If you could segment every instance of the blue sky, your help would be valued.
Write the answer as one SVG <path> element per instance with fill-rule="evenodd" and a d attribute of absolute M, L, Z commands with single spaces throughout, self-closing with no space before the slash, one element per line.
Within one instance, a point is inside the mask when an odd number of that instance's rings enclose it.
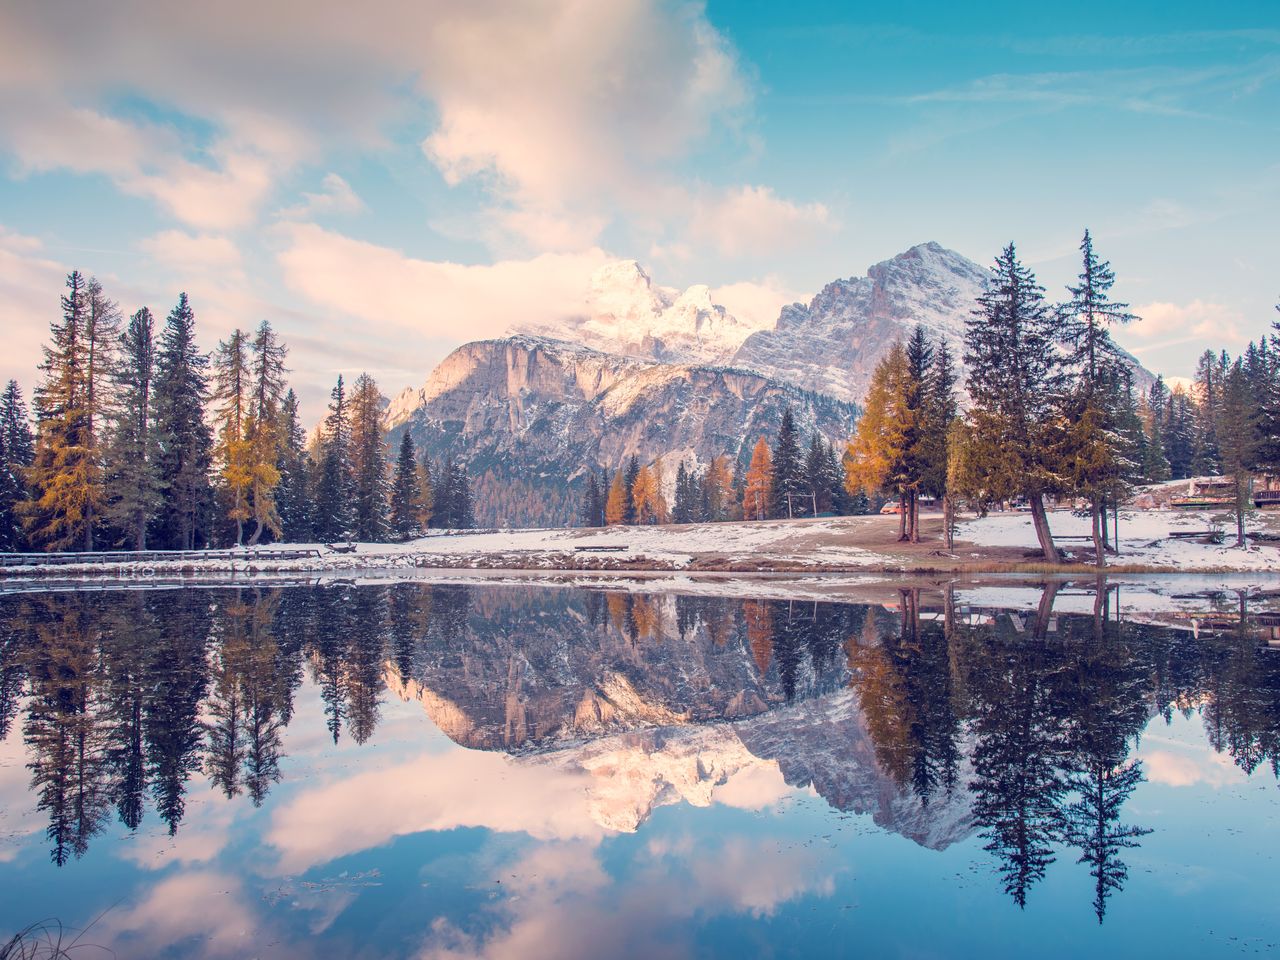
<path fill-rule="evenodd" d="M 337 372 L 372 371 L 388 394 L 418 383 L 454 345 L 573 308 L 592 269 L 611 257 L 636 257 L 663 284 L 708 283 L 731 310 L 759 316 L 931 238 L 985 264 L 1011 239 L 1054 295 L 1075 273 L 1075 247 L 1085 226 L 1119 273 L 1118 291 L 1145 318 L 1120 338 L 1156 371 L 1186 376 L 1205 347 L 1237 349 L 1267 329 L 1280 296 L 1280 4 L 982 4 L 879 4 L 671 3 L 658 0 L 380 3 L 166 5 L 136 0 L 101 6 L 19 0 L 0 9 L 0 308 L 8 344 L 0 372 L 32 387 L 39 347 L 69 267 L 97 274 L 127 312 L 145 304 L 162 314 L 188 289 L 207 344 L 268 317 L 293 345 L 294 378 L 313 417 Z"/>

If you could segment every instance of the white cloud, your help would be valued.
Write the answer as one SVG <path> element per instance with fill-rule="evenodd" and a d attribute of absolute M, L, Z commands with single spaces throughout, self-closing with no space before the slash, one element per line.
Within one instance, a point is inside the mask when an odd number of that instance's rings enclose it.
<path fill-rule="evenodd" d="M 689 232 L 694 240 L 709 243 L 726 256 L 764 256 L 783 252 L 811 244 L 834 229 L 835 223 L 828 209 L 821 203 L 798 204 L 777 196 L 770 187 L 745 185 L 732 189 L 718 196 L 697 201 Z"/>
<path fill-rule="evenodd" d="M 712 301 L 725 307 L 728 312 L 741 320 L 749 322 L 751 326 L 763 329 L 773 327 L 783 306 L 808 299 L 806 295 L 785 285 L 779 278 L 770 276 L 761 281 L 744 281 L 713 288 L 710 292 Z"/>
<path fill-rule="evenodd" d="M 0 380 L 16 379 L 24 388 L 24 394 L 29 402 L 36 374 L 35 364 L 48 333 L 50 321 L 58 317 L 59 301 L 68 268 L 44 255 L 41 242 L 36 238 L 13 232 L 0 225 L 0 301 L 3 305 L 4 353 L 0 365 Z"/>
<path fill-rule="evenodd" d="M 303 203 L 279 211 L 281 217 L 302 220 L 313 216 L 333 213 L 344 214 L 352 214 L 362 212 L 365 208 L 364 203 L 349 184 L 339 175 L 331 172 L 324 177 L 321 190 L 317 193 L 303 192 Z"/>
<path fill-rule="evenodd" d="M 1187 303 L 1154 302 L 1133 307 L 1138 319 L 1123 329 L 1122 338 L 1129 342 L 1136 340 L 1142 342 L 1132 350 L 1137 354 L 1199 339 L 1203 339 L 1220 344 L 1244 344 L 1248 338 L 1240 331 L 1244 319 L 1238 312 L 1224 305 L 1196 299 Z"/>
<path fill-rule="evenodd" d="M 185 224 L 218 231 L 251 222 L 282 173 L 333 148 L 378 145 L 389 122 L 423 115 L 422 99 L 431 102 L 437 122 L 422 132 L 423 150 L 451 184 L 477 178 L 493 198 L 492 223 L 544 250 L 591 244 L 618 207 L 649 212 L 675 164 L 717 125 L 734 125 L 750 93 L 733 51 L 697 3 L 659 0 L 537 0 L 517 6 L 495 0 L 438 0 L 415 4 L 371 1 L 357 10 L 344 0 L 315 0 L 302 18 L 288 5 L 232 0 L 217 4 L 170 4 L 161 12 L 146 0 L 125 0 L 108 5 L 91 5 L 66 18 L 58 4 L 6 5 L 0 16 L 0 142 L 27 168 L 103 173 L 125 191 L 152 197 Z M 124 92 L 158 107 L 149 123 L 100 113 L 104 99 Z M 200 122 L 180 127 L 167 121 L 175 113 Z"/>
<path fill-rule="evenodd" d="M 294 224 L 281 227 L 286 242 L 278 257 L 287 285 L 319 307 L 375 325 L 382 334 L 414 334 L 460 342 L 501 335 L 517 320 L 524 326 L 555 320 L 581 309 L 586 283 L 592 272 L 611 258 L 597 248 L 574 254 L 545 254 L 526 260 L 500 261 L 490 265 L 466 265 L 415 259 L 389 248 L 355 240 L 313 225 Z"/>
<path fill-rule="evenodd" d="M 180 272 L 202 272 L 211 268 L 223 270 L 230 268 L 239 269 L 242 264 L 241 254 L 234 242 L 228 237 L 208 234 L 194 235 L 175 230 L 168 230 L 145 239 L 140 244 L 141 248 L 159 262 Z"/>

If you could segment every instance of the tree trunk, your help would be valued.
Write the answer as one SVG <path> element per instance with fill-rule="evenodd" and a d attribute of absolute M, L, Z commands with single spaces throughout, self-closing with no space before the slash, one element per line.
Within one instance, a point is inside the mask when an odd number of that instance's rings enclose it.
<path fill-rule="evenodd" d="M 1043 639 L 1047 634 L 1051 618 L 1056 595 L 1062 587 L 1062 581 L 1051 581 L 1044 585 L 1037 611 L 1034 632 L 1034 638 Z"/>
<path fill-rule="evenodd" d="M 946 550 L 949 552 L 954 550 L 954 506 L 951 496 L 948 492 L 943 498 L 944 542 Z"/>
<path fill-rule="evenodd" d="M 249 546 L 255 546 L 258 544 L 264 528 L 261 518 L 256 518 L 256 527 L 249 541 Z"/>
<path fill-rule="evenodd" d="M 1095 553 L 1095 565 L 1102 569 L 1106 564 L 1105 557 L 1103 528 L 1105 527 L 1105 518 L 1103 514 L 1104 506 L 1096 497 L 1091 500 L 1092 530 L 1092 536 Z"/>
<path fill-rule="evenodd" d="M 898 542 L 908 541 L 907 524 L 907 495 L 905 491 L 901 491 L 898 505 L 899 527 L 899 533 Z"/>
<path fill-rule="evenodd" d="M 1060 554 L 1053 541 L 1052 535 L 1048 522 L 1042 494 L 1037 492 L 1028 496 L 1034 527 L 1046 563 L 1057 564 L 1061 562 Z"/>
<path fill-rule="evenodd" d="M 910 524 L 910 539 L 912 543 L 920 543 L 918 504 L 918 492 L 912 490 L 910 504 L 911 513 Z"/>
<path fill-rule="evenodd" d="M 944 590 L 944 637 L 949 641 L 953 635 L 955 622 L 954 584 L 948 583 Z"/>

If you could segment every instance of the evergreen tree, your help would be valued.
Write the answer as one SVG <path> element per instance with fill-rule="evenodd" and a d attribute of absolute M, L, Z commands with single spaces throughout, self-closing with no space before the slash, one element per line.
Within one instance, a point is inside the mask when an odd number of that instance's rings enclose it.
<path fill-rule="evenodd" d="M 585 525 L 589 527 L 601 527 L 605 525 L 605 504 L 606 492 L 602 487 L 594 469 L 590 469 L 588 477 L 588 485 L 584 507 L 584 517 Z"/>
<path fill-rule="evenodd" d="M 1194 386 L 1195 404 L 1193 408 L 1192 451 L 1190 469 L 1192 475 L 1217 475 L 1223 470 L 1218 439 L 1218 426 L 1222 415 L 1223 395 L 1223 383 L 1227 375 L 1225 354 L 1216 355 L 1211 351 L 1205 351 L 1198 360 Z"/>
<path fill-rule="evenodd" d="M 146 307 L 133 314 L 120 340 L 119 358 L 115 373 L 116 401 L 113 412 L 114 422 L 105 457 L 108 497 L 106 514 L 133 550 L 146 550 L 147 531 L 162 503 L 162 489 L 156 461 L 157 447 L 152 411 L 156 358 L 156 346 L 153 317 Z"/>
<path fill-rule="evenodd" d="M 803 472 L 805 493 L 809 499 L 808 510 L 814 516 L 832 509 L 831 495 L 832 489 L 826 474 L 827 462 L 826 447 L 820 435 L 815 431 L 811 438 L 805 455 Z"/>
<path fill-rule="evenodd" d="M 1241 362 L 1236 360 L 1221 383 L 1219 415 L 1215 435 L 1221 459 L 1221 469 L 1231 478 L 1233 490 L 1233 507 L 1236 523 L 1236 546 L 1246 546 L 1244 517 L 1251 504 L 1251 483 L 1249 470 L 1254 461 L 1256 446 L 1249 385 Z"/>
<path fill-rule="evenodd" d="M 743 520 L 763 520 L 768 518 L 773 500 L 772 487 L 773 469 L 771 451 L 767 442 L 763 436 L 758 439 L 753 451 L 751 461 L 745 476 L 742 503 Z"/>
<path fill-rule="evenodd" d="M 1156 380 L 1147 392 L 1145 414 L 1147 443 L 1142 468 L 1143 477 L 1147 482 L 1158 483 L 1171 479 L 1171 464 L 1166 454 L 1164 436 L 1169 404 L 1169 393 L 1162 376 L 1157 376 Z"/>
<path fill-rule="evenodd" d="M 320 448 L 317 480 L 313 498 L 313 520 L 314 534 L 322 543 L 350 539 L 354 534 L 354 521 L 352 507 L 352 479 L 350 414 L 343 377 L 340 375 L 332 392 Z"/>
<path fill-rule="evenodd" d="M 626 524 L 633 524 L 637 522 L 634 506 L 634 487 L 640 471 L 640 464 L 638 455 L 633 454 L 628 460 L 624 477 L 624 485 L 626 501 L 624 518 L 622 522 Z"/>
<path fill-rule="evenodd" d="M 966 365 L 969 371 L 968 388 L 972 402 L 969 418 L 978 447 L 970 452 L 988 496 L 1001 499 L 1022 495 L 1028 500 L 1036 533 L 1046 561 L 1053 563 L 1060 561 L 1045 512 L 1043 495 L 1061 490 L 1064 485 L 1056 455 L 1060 445 L 1060 406 L 1066 384 L 1057 335 L 1056 322 L 1032 273 L 1018 261 L 1013 243 L 996 260 L 986 293 L 978 299 L 979 306 L 966 324 Z"/>
<path fill-rule="evenodd" d="M 1191 476 L 1194 441 L 1194 423 L 1195 417 L 1192 403 L 1186 392 L 1178 385 L 1170 394 L 1166 408 L 1162 435 L 1166 456 L 1168 460 L 1171 479 L 1184 479 Z"/>
<path fill-rule="evenodd" d="M 288 437 L 282 418 L 286 386 L 285 381 L 287 350 L 267 321 L 263 320 L 255 333 L 251 346 L 253 388 L 245 434 L 248 445 L 248 464 L 250 473 L 249 496 L 251 515 L 255 522 L 255 528 L 249 540 L 250 545 L 256 545 L 266 531 L 279 538 L 284 530 L 277 494 L 283 476 L 282 469 Z"/>
<path fill-rule="evenodd" d="M 309 459 L 305 447 L 305 433 L 298 418 L 298 400 L 293 390 L 289 390 L 282 401 L 278 421 L 279 440 L 276 467 L 280 478 L 275 493 L 275 503 L 280 522 L 280 535 L 286 542 L 310 542 L 314 536 L 311 523 L 310 502 L 308 487 L 309 471 Z"/>
<path fill-rule="evenodd" d="M 410 431 L 406 429 L 402 435 L 392 485 L 390 503 L 390 527 L 393 538 L 401 541 L 411 539 L 418 528 L 418 522 L 416 504 L 418 487 L 417 482 L 417 464 L 415 448 Z"/>
<path fill-rule="evenodd" d="M 772 451 L 771 501 L 770 506 L 771 516 L 793 518 L 796 504 L 803 494 L 803 467 L 794 416 L 790 405 L 784 408 L 776 444 Z"/>
<path fill-rule="evenodd" d="M 89 551 L 93 546 L 93 526 L 104 499 L 101 474 L 94 453 L 88 404 L 88 318 L 90 310 L 86 282 L 75 270 L 67 278 L 68 293 L 61 299 L 62 319 L 51 326 L 51 343 L 44 348 L 43 382 L 36 392 L 37 438 L 28 479 L 34 496 L 21 505 L 27 540 L 51 550 L 80 548 Z"/>
<path fill-rule="evenodd" d="M 26 541 L 22 526 L 22 506 L 27 500 L 26 472 L 31 465 L 34 454 L 34 442 L 26 406 L 17 382 L 10 379 L 0 400 L 0 551 L 17 551 L 25 548 Z"/>
<path fill-rule="evenodd" d="M 672 512 L 672 522 L 678 524 L 692 523 L 697 501 L 701 498 L 684 460 L 681 460 L 678 466 L 675 484 L 674 501 Z"/>
<path fill-rule="evenodd" d="M 156 430 L 157 470 L 163 494 L 163 501 L 150 539 L 157 548 L 189 550 L 207 543 L 211 490 L 209 480 L 212 455 L 212 434 L 204 419 L 204 405 L 207 394 L 206 370 L 209 360 L 197 348 L 194 335 L 195 316 L 183 292 L 167 319 L 156 360 L 153 422 Z"/>
<path fill-rule="evenodd" d="M 383 399 L 373 379 L 363 372 L 356 382 L 351 399 L 351 450 L 355 539 L 368 542 L 384 541 L 387 534 L 387 510 L 388 492 L 386 446 L 381 427 Z"/>
<path fill-rule="evenodd" d="M 919 452 L 921 475 L 920 489 L 927 495 L 941 499 L 943 508 L 944 543 L 948 550 L 953 549 L 954 513 L 954 500 L 948 484 L 949 445 L 953 425 L 960 414 L 954 386 L 958 378 L 953 357 L 945 340 L 940 339 L 936 345 L 932 367 L 927 380 L 923 411 L 923 424 Z"/>
<path fill-rule="evenodd" d="M 226 502 L 227 516 L 235 525 L 235 546 L 243 545 L 243 523 L 251 516 L 248 499 L 252 480 L 249 443 L 245 435 L 245 426 L 248 419 L 251 384 L 247 344 L 245 334 L 236 328 L 227 340 L 220 342 L 214 356 L 214 390 L 216 438 L 213 453 Z"/>
<path fill-rule="evenodd" d="M 414 505 L 418 528 L 424 534 L 433 525 L 435 506 L 435 496 L 433 476 L 429 456 L 424 452 L 423 457 L 418 465 L 416 473 L 416 485 Z"/>
<path fill-rule="evenodd" d="M 612 526 L 626 523 L 630 498 L 627 493 L 627 487 L 623 471 L 619 470 L 615 475 L 610 487 L 606 503 L 606 524 Z"/>

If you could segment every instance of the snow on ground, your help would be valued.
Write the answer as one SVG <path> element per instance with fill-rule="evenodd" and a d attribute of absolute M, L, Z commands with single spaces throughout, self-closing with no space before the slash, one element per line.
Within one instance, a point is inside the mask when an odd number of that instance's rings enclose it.
<path fill-rule="evenodd" d="M 1280 549 L 1270 544 L 1251 543 L 1243 548 L 1235 547 L 1234 522 L 1226 522 L 1221 511 L 1128 510 L 1120 510 L 1119 555 L 1109 556 L 1109 563 L 1162 565 L 1178 569 L 1209 569 L 1226 568 L 1245 571 L 1280 571 Z M 1003 512 L 965 521 L 958 526 L 957 539 L 982 547 L 1022 547 L 1031 550 L 1039 546 L 1029 513 Z M 1050 528 L 1055 537 L 1086 537 L 1091 535 L 1091 519 L 1066 511 L 1049 513 Z M 1168 536 L 1173 532 L 1206 531 L 1219 529 L 1226 535 L 1222 544 L 1205 544 L 1196 539 L 1175 539 Z M 1091 541 L 1060 540 L 1057 545 L 1069 552 L 1092 551 Z M 1247 530 L 1256 531 L 1264 525 L 1253 516 L 1246 521 Z M 979 557 L 980 553 L 959 548 L 960 556 Z"/>

